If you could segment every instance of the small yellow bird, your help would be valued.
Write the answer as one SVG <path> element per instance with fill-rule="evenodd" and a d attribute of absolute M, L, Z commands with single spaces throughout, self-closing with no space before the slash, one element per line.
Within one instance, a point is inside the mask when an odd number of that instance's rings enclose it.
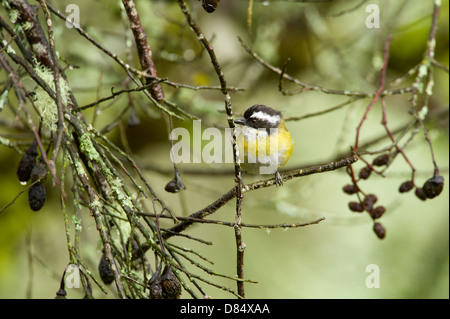
<path fill-rule="evenodd" d="M 257 104 L 245 110 L 244 117 L 233 121 L 234 123 L 242 125 L 242 128 L 238 134 L 237 141 L 241 166 L 245 171 L 254 174 L 275 174 L 275 181 L 277 186 L 283 185 L 283 181 L 278 169 L 286 164 L 292 154 L 293 148 L 293 142 L 291 136 L 284 123 L 281 112 L 265 105 Z"/>

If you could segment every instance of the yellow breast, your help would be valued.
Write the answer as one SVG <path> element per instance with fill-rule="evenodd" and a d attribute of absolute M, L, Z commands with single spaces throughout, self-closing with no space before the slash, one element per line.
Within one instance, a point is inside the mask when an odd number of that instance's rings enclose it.
<path fill-rule="evenodd" d="M 237 141 L 240 155 L 240 159 L 242 168 L 247 171 L 254 174 L 272 174 L 280 167 L 284 166 L 292 155 L 293 149 L 293 144 L 291 136 L 285 125 L 283 120 L 277 128 L 272 130 L 269 135 L 266 130 L 258 130 L 248 127 L 243 127 Z M 263 172 L 261 172 L 261 166 L 267 166 L 271 165 L 274 169 Z"/>

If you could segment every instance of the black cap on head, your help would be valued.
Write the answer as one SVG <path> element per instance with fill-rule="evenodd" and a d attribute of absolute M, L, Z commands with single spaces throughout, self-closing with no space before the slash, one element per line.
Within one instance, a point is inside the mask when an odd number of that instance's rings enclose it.
<path fill-rule="evenodd" d="M 282 116 L 280 111 L 274 109 L 268 106 L 260 104 L 255 104 L 247 109 L 244 114 L 244 118 L 247 119 L 249 119 L 254 113 L 261 112 L 271 116 L 273 115 L 276 116 Z"/>
<path fill-rule="evenodd" d="M 270 107 L 260 104 L 256 104 L 247 109 L 244 114 L 244 118 L 238 119 L 234 121 L 236 124 L 240 124 L 258 129 L 267 129 L 269 133 L 271 128 L 276 128 L 280 122 L 282 117 L 281 112 Z"/>

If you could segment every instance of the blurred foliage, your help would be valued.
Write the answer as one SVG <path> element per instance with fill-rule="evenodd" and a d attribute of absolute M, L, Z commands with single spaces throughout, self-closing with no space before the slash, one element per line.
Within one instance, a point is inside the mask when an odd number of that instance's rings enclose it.
<path fill-rule="evenodd" d="M 291 181 L 280 188 L 270 188 L 245 194 L 243 222 L 251 224 L 274 224 L 303 222 L 326 216 L 325 222 L 304 228 L 266 232 L 258 229 L 244 229 L 243 238 L 247 246 L 244 265 L 247 278 L 259 283 L 246 285 L 246 298 L 449 298 L 448 188 L 434 201 L 421 202 L 411 194 L 399 194 L 396 189 L 409 175 L 407 164 L 398 159 L 385 178 L 378 177 L 367 187 L 378 195 L 389 208 L 382 221 L 387 227 L 387 238 L 380 242 L 373 233 L 370 217 L 352 214 L 347 207 L 348 197 L 340 190 L 349 180 L 343 171 L 311 176 Z M 432 1 L 370 1 L 381 8 L 381 25 L 380 29 L 367 29 L 365 25 L 367 2 L 354 9 L 355 1 L 335 1 L 316 3 L 301 3 L 270 0 L 254 2 L 251 34 L 253 50 L 274 66 L 281 68 L 288 61 L 286 72 L 307 83 L 340 90 L 376 91 L 383 58 L 383 45 L 387 35 L 393 36 L 387 73 L 388 80 L 400 77 L 422 60 L 431 23 Z M 46 182 L 48 199 L 45 207 L 38 213 L 30 211 L 25 193 L 0 214 L 0 298 L 53 298 L 68 259 L 63 217 L 60 211 L 58 190 Z M 105 135 L 122 148 L 129 147 L 136 159 L 146 169 L 146 176 L 161 197 L 180 215 L 187 215 L 204 207 L 234 186 L 233 176 L 182 174 L 193 167 L 207 170 L 223 168 L 232 169 L 232 165 L 182 164 L 178 166 L 187 189 L 177 194 L 163 193 L 164 186 L 173 176 L 169 155 L 168 129 L 166 120 L 141 93 L 131 93 L 140 124 L 129 128 L 130 111 L 117 119 L 129 102 L 125 94 L 82 113 L 99 131 L 117 120 L 117 125 Z M 195 18 L 215 49 L 229 86 L 246 89 L 231 94 L 234 112 L 239 115 L 251 104 L 263 103 L 279 109 L 287 116 L 299 116 L 329 108 L 343 102 L 346 97 L 315 92 L 285 96 L 278 91 L 279 76 L 262 67 L 239 45 L 238 36 L 248 43 L 247 14 L 248 1 L 221 1 L 216 11 L 210 15 L 202 9 L 200 0 L 187 1 Z M 176 1 L 140 1 L 136 2 L 151 48 L 158 75 L 174 82 L 197 86 L 219 84 L 208 56 L 186 23 Z M 67 71 L 69 84 L 80 105 L 88 104 L 123 88 L 126 75 L 116 64 L 76 32 L 66 28 L 63 21 L 54 18 L 56 45 L 60 57 L 76 68 Z M 370 100 L 364 99 L 335 112 L 287 124 L 296 144 L 288 168 L 326 162 L 348 149 L 354 140 L 355 128 Z M 120 1 L 95 1 L 79 0 L 81 25 L 91 36 L 131 65 L 138 66 L 133 39 L 121 16 Z M 235 246 L 232 229 L 213 225 L 194 225 L 187 233 L 213 242 L 212 247 L 182 238 L 172 238 L 171 242 L 196 250 L 214 262 L 214 271 L 235 276 Z M 192 90 L 164 85 L 166 99 L 202 120 L 203 126 L 227 127 L 223 96 L 218 90 Z M 0 144 L 0 208 L 9 203 L 24 188 L 17 180 L 15 171 L 22 154 Z M 98 279 L 97 266 L 101 252 L 95 225 L 86 211 L 82 217 L 81 247 L 86 263 Z M 438 164 L 448 184 L 448 114 L 428 124 Z M 428 146 L 419 133 L 407 153 L 418 169 L 417 178 L 421 183 L 430 177 L 432 170 Z M 436 60 L 448 68 L 449 44 L 448 1 L 442 1 L 436 40 Z M 16 114 L 6 104 L 0 114 L 0 136 L 21 141 L 19 148 L 23 151 L 32 140 L 31 134 L 9 126 Z M 389 125 L 394 128 L 408 123 L 409 95 L 387 97 Z M 448 110 L 448 74 L 436 68 L 430 110 Z M 377 103 L 363 130 L 363 140 L 369 140 L 382 132 L 380 107 Z M 379 264 L 381 275 L 381 288 L 368 289 L 365 285 L 368 264 Z M 229 204 L 214 215 L 212 219 L 234 221 L 234 204 Z M 207 294 L 215 298 L 231 296 L 221 290 L 207 287 Z M 234 289 L 235 283 L 229 280 L 212 278 L 215 282 Z M 192 120 L 174 121 L 174 125 L 192 129 Z M 68 289 L 68 298 L 82 297 L 80 290 Z M 107 288 L 107 298 L 115 298 L 114 288 Z M 94 287 L 94 298 L 105 298 L 102 293 Z M 1 17 L 9 22 L 5 9 L 1 7 Z M 249 182 L 260 178 L 246 175 L 244 181 Z M 60 11 L 64 12 L 64 4 L 55 2 Z M 0 81 L 9 76 L 1 69 Z M 194 266 L 192 272 L 201 273 Z M 11 95 L 9 103 L 16 102 Z"/>

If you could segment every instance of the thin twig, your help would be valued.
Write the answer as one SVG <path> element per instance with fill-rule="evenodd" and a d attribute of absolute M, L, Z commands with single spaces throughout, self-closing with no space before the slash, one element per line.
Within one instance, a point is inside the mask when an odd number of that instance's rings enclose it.
<path fill-rule="evenodd" d="M 370 93 L 358 91 L 342 90 L 332 89 L 319 86 L 315 85 L 311 85 L 303 82 L 299 80 L 288 74 L 282 70 L 270 64 L 261 57 L 256 53 L 240 38 L 238 38 L 240 42 L 243 47 L 255 60 L 268 69 L 273 72 L 279 75 L 283 74 L 283 78 L 295 84 L 301 86 L 297 93 L 302 93 L 308 91 L 317 91 L 322 92 L 327 94 L 340 95 L 344 95 L 352 97 L 372 97 L 377 93 Z M 398 89 L 384 90 L 378 94 L 382 96 L 389 95 L 403 94 L 414 91 L 412 87 L 406 87 Z"/>
<path fill-rule="evenodd" d="M 186 20 L 196 35 L 198 40 L 202 43 L 209 55 L 213 66 L 219 79 L 222 88 L 222 92 L 225 96 L 225 108 L 227 115 L 228 124 L 233 133 L 232 142 L 234 164 L 235 168 L 236 210 L 235 218 L 236 222 L 235 228 L 235 235 L 237 251 L 237 277 L 243 279 L 244 277 L 244 254 L 245 244 L 242 240 L 242 230 L 240 225 L 242 218 L 242 208 L 243 194 L 240 187 L 243 185 L 239 159 L 238 153 L 236 131 L 233 116 L 233 112 L 231 104 L 231 98 L 228 91 L 226 81 L 213 47 L 206 38 L 200 28 L 194 20 L 188 8 L 183 0 L 177 0 L 182 11 L 185 16 Z M 244 295 L 244 283 L 240 280 L 237 284 L 238 289 L 238 293 L 243 299 Z"/>
<path fill-rule="evenodd" d="M 373 98 L 369 104 L 366 108 L 365 112 L 359 124 L 356 129 L 356 134 L 355 143 L 353 147 L 353 150 L 356 154 L 358 151 L 359 137 L 361 128 L 366 119 L 368 114 L 373 106 L 377 101 L 381 94 L 384 90 L 385 80 L 388 62 L 389 60 L 389 49 L 392 37 L 388 36 L 385 43 L 384 54 L 384 62 L 381 70 L 380 83 L 379 87 Z"/>
<path fill-rule="evenodd" d="M 133 0 L 122 0 L 124 7 L 130 21 L 130 27 L 133 33 L 136 44 L 138 54 L 140 63 L 143 70 L 149 73 L 152 77 L 157 77 L 157 72 L 153 60 L 152 56 L 152 52 L 148 43 L 146 35 L 140 21 L 139 15 Z M 164 100 L 164 93 L 160 84 L 156 82 L 156 84 L 150 87 L 150 92 L 152 96 L 156 101 L 160 102 Z M 154 80 L 147 78 L 146 83 L 147 85 L 152 83 Z"/>
<path fill-rule="evenodd" d="M 294 223 L 270 224 L 266 225 L 252 224 L 241 223 L 242 227 L 250 228 L 267 229 L 284 228 L 282 229 L 291 228 L 297 228 L 317 224 L 326 219 L 323 217 L 318 219 L 307 222 L 298 223 Z M 237 226 L 235 222 L 229 222 L 217 220 L 205 219 L 190 217 L 185 217 L 177 216 L 177 219 L 184 221 L 190 221 L 194 223 L 223 225 L 224 226 L 233 227 Z M 135 214 L 139 215 L 151 217 L 156 218 L 172 218 L 171 216 L 165 215 L 160 215 L 152 213 L 138 212 Z"/>

